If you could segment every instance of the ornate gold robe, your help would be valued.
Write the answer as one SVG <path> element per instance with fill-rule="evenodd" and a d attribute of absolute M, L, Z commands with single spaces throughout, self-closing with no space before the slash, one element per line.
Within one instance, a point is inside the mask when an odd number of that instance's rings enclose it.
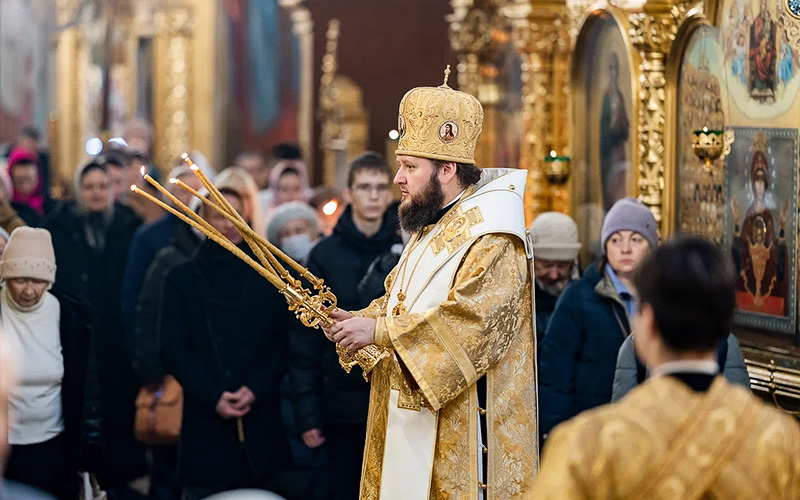
<path fill-rule="evenodd" d="M 528 498 L 532 500 L 614 499 L 681 500 L 709 499 L 786 500 L 800 498 L 800 428 L 792 418 L 766 406 L 747 390 L 727 383 L 723 377 L 717 377 L 707 393 L 696 393 L 675 378 L 663 376 L 648 381 L 617 403 L 586 412 L 559 426 L 551 434 L 544 451 L 541 471 Z"/>
<path fill-rule="evenodd" d="M 478 499 L 482 488 L 478 472 L 479 452 L 488 461 L 487 500 L 511 500 L 521 498 L 530 485 L 538 465 L 538 441 L 536 423 L 535 335 L 533 331 L 530 272 L 524 245 L 519 238 L 506 234 L 488 234 L 479 237 L 463 257 L 445 302 L 423 313 L 407 313 L 396 316 L 386 315 L 387 294 L 357 314 L 377 319 L 376 343 L 391 348 L 406 367 L 403 371 L 395 357 L 381 361 L 370 374 L 372 387 L 361 486 L 361 500 L 379 500 L 382 474 L 403 474 L 403 470 L 382 470 L 391 386 L 400 387 L 407 393 L 415 382 L 427 407 L 439 412 L 429 499 Z M 476 381 L 485 374 L 487 383 L 487 450 L 478 450 L 478 401 Z M 397 272 L 397 268 L 386 279 L 386 290 L 390 291 Z"/>

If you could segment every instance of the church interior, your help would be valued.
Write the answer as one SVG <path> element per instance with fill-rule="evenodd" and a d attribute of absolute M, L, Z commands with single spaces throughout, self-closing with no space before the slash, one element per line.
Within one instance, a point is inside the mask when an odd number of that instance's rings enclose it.
<path fill-rule="evenodd" d="M 0 143 L 13 142 L 22 126 L 38 127 L 50 155 L 52 197 L 70 198 L 74 170 L 136 120 L 152 124 L 152 162 L 166 173 L 184 151 L 203 158 L 212 169 L 221 170 L 242 150 L 269 151 L 276 143 L 297 143 L 314 186 L 324 186 L 330 200 L 340 203 L 349 161 L 365 150 L 378 151 L 393 163 L 398 137 L 397 106 L 407 88 L 441 84 L 443 68 L 451 64 L 450 85 L 478 97 L 486 114 L 475 157 L 479 166 L 527 169 L 526 220 L 546 211 L 564 212 L 575 218 L 583 245 L 579 260 L 584 268 L 600 255 L 600 230 L 604 215 L 615 201 L 631 195 L 646 205 L 657 219 L 661 240 L 682 232 L 707 237 L 733 258 L 738 275 L 734 329 L 747 363 L 752 389 L 769 403 L 789 413 L 800 411 L 800 206 L 800 2 L 795 0 L 1 0 L 0 5 Z"/>

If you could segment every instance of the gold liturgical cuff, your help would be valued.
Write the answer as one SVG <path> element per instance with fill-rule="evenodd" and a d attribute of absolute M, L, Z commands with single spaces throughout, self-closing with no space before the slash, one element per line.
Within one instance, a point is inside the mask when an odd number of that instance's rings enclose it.
<path fill-rule="evenodd" d="M 374 344 L 385 347 L 392 347 L 391 338 L 390 340 L 388 329 L 388 322 L 392 319 L 388 317 L 381 317 L 376 319 L 376 323 L 374 339 Z"/>

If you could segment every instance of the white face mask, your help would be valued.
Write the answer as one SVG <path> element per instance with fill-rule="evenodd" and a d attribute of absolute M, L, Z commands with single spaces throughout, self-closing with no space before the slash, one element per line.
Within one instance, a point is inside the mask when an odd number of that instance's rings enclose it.
<path fill-rule="evenodd" d="M 313 248 L 315 242 L 313 242 L 307 233 L 303 233 L 284 238 L 281 243 L 281 249 L 294 260 L 302 264 L 306 262 L 311 249 Z"/>

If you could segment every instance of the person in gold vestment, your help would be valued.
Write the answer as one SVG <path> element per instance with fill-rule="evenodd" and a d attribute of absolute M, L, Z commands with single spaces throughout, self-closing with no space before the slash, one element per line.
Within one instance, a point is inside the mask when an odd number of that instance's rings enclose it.
<path fill-rule="evenodd" d="M 402 193 L 400 224 L 412 236 L 397 266 L 386 279 L 386 294 L 361 311 L 335 313 L 336 324 L 325 333 L 338 344 L 353 350 L 372 343 L 390 349 L 391 355 L 370 371 L 371 393 L 360 497 L 365 500 L 522 499 L 538 467 L 535 337 L 532 314 L 531 271 L 532 247 L 525 229 L 522 201 L 526 179 L 525 170 L 476 168 L 473 151 L 482 127 L 483 109 L 475 97 L 443 86 L 415 88 L 408 92 L 400 103 L 397 183 Z"/>
<path fill-rule="evenodd" d="M 734 307 L 735 274 L 732 266 L 711 243 L 695 238 L 677 239 L 659 248 L 643 263 L 634 281 L 640 297 L 640 308 L 635 321 L 636 351 L 651 371 L 651 378 L 615 404 L 588 411 L 555 428 L 545 447 L 541 471 L 528 498 L 532 500 L 615 499 L 689 500 L 700 499 L 757 499 L 786 500 L 800 498 L 800 427 L 791 417 L 765 405 L 746 389 L 730 384 L 717 374 L 716 345 L 728 335 Z"/>

